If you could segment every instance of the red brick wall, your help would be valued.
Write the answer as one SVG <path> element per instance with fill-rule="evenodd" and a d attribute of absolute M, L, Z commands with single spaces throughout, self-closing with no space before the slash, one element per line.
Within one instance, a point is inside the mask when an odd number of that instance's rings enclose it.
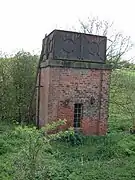
<path fill-rule="evenodd" d="M 41 81 L 40 96 L 40 103 L 39 118 L 39 126 L 43 126 L 44 124 L 48 123 L 48 102 L 49 86 L 50 70 L 50 68 L 45 68 L 41 69 Z"/>
<path fill-rule="evenodd" d="M 83 118 L 81 122 L 81 126 L 82 132 L 86 135 L 97 134 L 102 135 L 106 133 L 107 129 L 108 107 L 108 102 L 109 84 L 110 70 L 83 69 L 68 68 L 64 68 L 56 67 L 58 68 L 53 68 L 47 67 L 49 68 L 43 68 L 41 76 L 42 78 L 42 85 L 45 86 L 41 88 L 40 118 L 41 125 L 45 124 L 45 123 L 60 119 L 67 119 L 67 127 L 73 126 L 74 112 L 74 103 L 83 103 Z M 95 102 L 92 106 L 90 103 L 90 99 L 92 95 L 95 99 Z M 70 102 L 66 106 L 64 102 L 67 101 L 66 100 Z"/>

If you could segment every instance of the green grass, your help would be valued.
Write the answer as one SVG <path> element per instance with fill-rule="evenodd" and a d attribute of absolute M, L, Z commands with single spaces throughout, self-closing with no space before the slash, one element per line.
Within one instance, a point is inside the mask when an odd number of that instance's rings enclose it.
<path fill-rule="evenodd" d="M 53 163 L 51 161 L 47 162 L 47 166 L 50 166 L 50 179 L 58 180 L 61 179 L 82 180 L 80 179 L 89 180 L 97 179 L 107 180 L 111 179 L 116 180 L 120 179 L 121 180 L 129 180 L 135 179 L 134 171 L 135 165 L 135 136 L 130 134 L 126 132 L 113 132 L 115 133 L 110 133 L 106 136 L 98 137 L 97 136 L 85 137 L 83 140 L 83 144 L 71 146 L 69 143 L 56 141 L 51 143 L 52 147 L 52 158 L 56 161 Z M 10 125 L 10 130 L 7 125 L 2 124 L 1 129 L 5 129 L 8 131 L 2 131 L 0 135 L 0 169 L 1 174 L 0 175 L 0 180 L 9 180 L 14 178 L 14 171 L 12 165 L 12 163 L 17 156 L 19 151 L 26 146 L 25 140 L 26 139 L 19 135 L 14 135 L 13 131 L 15 127 Z"/>
<path fill-rule="evenodd" d="M 122 133 L 116 133 L 112 134 L 108 134 L 107 136 L 103 137 L 90 137 L 86 138 L 84 145 L 77 147 L 78 146 L 73 147 L 63 144 L 58 144 L 54 145 L 55 149 L 59 150 L 59 156 L 55 158 L 59 161 L 64 165 L 62 166 L 70 172 L 69 174 L 70 178 L 71 179 L 83 179 L 87 180 L 92 179 L 101 179 L 105 180 L 110 179 L 121 179 L 126 180 L 135 178 L 134 174 L 135 162 L 134 151 L 133 146 L 135 146 L 134 139 L 135 141 L 135 137 L 132 136 L 128 134 Z"/>

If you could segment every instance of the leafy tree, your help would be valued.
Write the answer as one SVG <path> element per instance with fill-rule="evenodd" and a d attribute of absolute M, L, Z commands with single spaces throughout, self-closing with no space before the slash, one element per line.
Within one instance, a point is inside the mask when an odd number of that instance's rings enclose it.
<path fill-rule="evenodd" d="M 6 58 L 0 58 L 0 119 L 2 120 L 6 118 L 8 114 L 9 118 L 11 116 L 12 108 L 12 94 L 11 96 L 12 92 L 12 80 L 10 72 L 11 72 L 10 66 L 10 62 L 11 60 L 12 59 L 4 57 Z"/>
<path fill-rule="evenodd" d="M 12 57 L 8 57 L 0 58 L 0 87 L 1 85 L 0 92 L 1 103 L 0 108 L 0 119 L 3 120 L 8 119 L 12 120 L 16 120 L 20 123 L 28 119 L 29 114 L 28 111 L 30 100 L 31 95 L 34 84 L 36 70 L 37 66 L 37 62 L 38 56 L 34 55 L 32 55 L 28 52 L 20 51 Z"/>
<path fill-rule="evenodd" d="M 110 111 L 113 111 L 114 107 L 115 109 L 117 108 L 118 113 L 120 116 L 120 121 L 125 121 L 128 123 L 123 122 L 118 124 L 123 124 L 128 126 L 126 127 L 121 127 L 128 130 L 132 124 L 135 129 L 135 72 L 131 70 L 115 70 L 112 74 L 111 85 L 110 102 Z M 116 112 L 116 110 L 114 111 Z"/>

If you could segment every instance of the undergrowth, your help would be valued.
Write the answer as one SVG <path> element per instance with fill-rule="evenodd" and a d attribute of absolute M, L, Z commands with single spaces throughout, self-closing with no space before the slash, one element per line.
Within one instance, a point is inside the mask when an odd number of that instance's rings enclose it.
<path fill-rule="evenodd" d="M 0 173 L 1 171 L 0 178 L 2 180 L 11 180 L 15 179 L 20 180 L 26 179 L 27 180 L 41 180 L 45 179 L 52 180 L 63 180 L 67 179 L 74 180 L 85 179 L 83 180 L 97 179 L 101 179 L 105 180 L 108 179 L 121 180 L 134 179 L 135 157 L 135 136 L 125 132 L 111 133 L 105 136 L 97 137 L 98 136 L 85 137 L 81 134 L 74 133 L 72 129 L 69 129 L 69 131 L 62 132 L 52 135 L 48 135 L 45 133 L 45 129 L 38 130 L 34 127 L 20 126 L 9 125 L 12 127 L 8 128 L 2 123 L 1 128 L 0 139 Z"/>

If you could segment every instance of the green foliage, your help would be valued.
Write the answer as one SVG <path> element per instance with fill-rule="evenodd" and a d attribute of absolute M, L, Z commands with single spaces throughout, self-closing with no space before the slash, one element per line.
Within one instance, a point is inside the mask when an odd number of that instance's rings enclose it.
<path fill-rule="evenodd" d="M 68 130 L 62 131 L 59 130 L 57 133 L 51 134 L 48 136 L 48 132 L 51 130 L 52 132 L 52 130 L 56 130 L 57 128 L 58 127 L 66 124 L 66 119 L 63 120 L 59 119 L 59 121 L 53 122 L 49 124 L 47 124 L 45 128 L 41 128 L 46 132 L 46 136 L 52 141 L 57 141 L 64 142 L 68 143 L 73 146 L 74 145 L 82 145 L 85 138 L 81 133 L 77 132 L 76 133 L 72 127 L 71 126 Z"/>
<path fill-rule="evenodd" d="M 110 121 L 109 119 L 110 127 L 109 125 L 110 131 L 114 130 L 119 131 L 129 131 L 130 127 L 132 127 L 135 123 L 135 73 L 134 71 L 120 70 L 116 70 L 112 72 L 111 84 L 110 95 L 110 108 L 109 106 L 110 114 Z"/>
<path fill-rule="evenodd" d="M 47 132 L 52 131 L 57 129 L 57 127 L 61 126 L 66 124 L 66 119 L 62 120 L 60 119 L 57 121 L 55 121 L 51 123 L 48 123 L 43 129 Z"/>
<path fill-rule="evenodd" d="M 129 156 L 133 155 L 134 157 L 135 155 L 135 136 L 133 135 L 127 135 L 123 137 L 119 142 L 119 146 L 123 149 L 123 153 L 124 153 Z"/>
<path fill-rule="evenodd" d="M 22 138 L 25 143 L 21 150 L 17 155 L 13 164 L 14 168 L 15 166 L 14 173 L 15 178 L 24 179 L 39 179 L 46 178 L 47 176 L 47 162 L 52 160 L 50 159 L 52 159 L 50 155 L 51 153 L 51 147 L 48 140 L 44 135 L 43 131 L 41 130 L 37 130 L 35 127 L 31 128 L 30 128 L 26 126 L 22 128 L 20 125 L 14 132 L 15 136 Z"/>
<path fill-rule="evenodd" d="M 1 124 L 1 129 L 7 129 L 7 131 L 1 131 L 0 135 L 1 145 L 2 143 L 0 158 L 0 169 L 1 173 L 0 175 L 0 179 L 9 180 L 17 179 L 18 180 L 28 179 L 36 180 L 36 179 L 40 180 L 44 179 L 55 180 L 72 179 L 70 180 L 82 179 L 86 180 L 93 179 L 104 179 L 102 180 L 112 179 L 116 180 L 118 179 L 123 180 L 134 179 L 135 149 L 134 151 L 135 141 L 135 136 L 125 133 L 110 133 L 106 136 L 95 136 L 85 137 L 82 143 L 78 146 L 75 145 L 76 143 L 72 145 L 71 141 L 66 139 L 71 133 L 74 139 L 74 134 L 72 128 L 68 131 L 57 133 L 52 136 L 45 133 L 45 128 L 38 130 L 34 127 L 23 126 L 17 125 L 10 125 L 10 128 L 8 129 L 6 124 Z M 57 129 L 57 125 L 63 124 L 62 120 L 59 122 L 54 123 L 48 126 L 47 131 L 55 126 Z"/>
<path fill-rule="evenodd" d="M 73 128 L 72 130 L 71 128 L 70 130 L 63 132 L 60 137 L 60 141 L 69 143 L 70 144 L 73 146 L 76 145 L 82 145 L 84 142 L 85 137 L 80 133 L 78 132 L 74 132 Z"/>
<path fill-rule="evenodd" d="M 38 57 L 34 55 L 34 56 L 29 53 L 23 51 L 18 53 L 12 57 L 8 57 L 0 58 L 0 103 L 0 119 L 1 121 L 10 119 L 10 120 L 14 121 L 15 120 L 19 122 L 20 123 L 26 121 L 28 118 L 28 109 L 33 88 L 35 85 L 34 83 L 37 64 Z"/>
<path fill-rule="evenodd" d="M 78 147 L 79 146 L 70 146 L 69 144 L 61 143 L 53 144 L 53 147 L 60 151 L 56 155 L 57 160 L 61 162 L 63 164 L 63 168 L 65 168 L 69 170 L 68 177 L 70 179 L 86 179 L 86 180 L 91 178 L 94 179 L 115 179 L 117 180 L 120 175 L 121 179 L 125 179 L 127 180 L 130 176 L 130 179 L 134 179 L 133 171 L 134 167 L 135 157 L 130 158 L 125 152 L 125 148 L 121 147 L 123 143 L 124 145 L 126 134 L 114 133 L 114 134 L 110 134 L 106 136 L 100 137 L 95 136 L 86 138 L 83 145 Z M 125 171 L 126 167 L 129 170 Z"/>

